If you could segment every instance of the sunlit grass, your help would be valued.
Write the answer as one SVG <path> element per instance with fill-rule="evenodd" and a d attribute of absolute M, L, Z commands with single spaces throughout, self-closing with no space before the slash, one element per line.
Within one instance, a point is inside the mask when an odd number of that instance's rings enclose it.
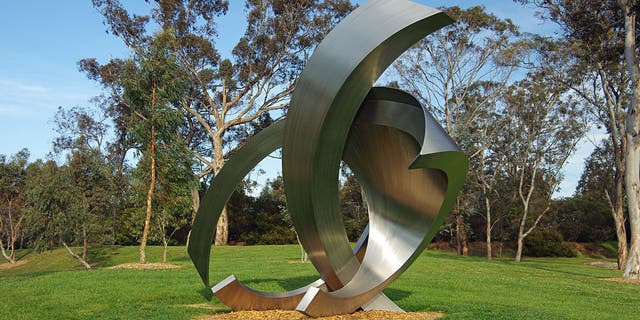
<path fill-rule="evenodd" d="M 521 263 L 504 260 L 487 261 L 476 257 L 459 257 L 454 254 L 428 251 L 423 254 L 407 271 L 384 292 L 407 311 L 442 311 L 451 319 L 638 319 L 640 308 L 640 285 L 605 281 L 600 278 L 620 277 L 620 272 L 583 265 L 593 259 L 583 258 L 547 258 L 527 259 Z M 0 319 L 189 319 L 199 314 L 228 311 L 218 300 L 208 303 L 202 294 L 206 291 L 186 254 L 184 247 L 171 247 L 169 253 L 169 263 L 180 265 L 182 269 L 160 270 L 112 270 L 104 267 L 137 261 L 137 247 L 111 247 L 91 250 L 91 260 L 96 264 L 93 270 L 80 270 L 77 262 L 61 249 L 40 254 L 24 250 L 18 255 L 29 263 L 0 272 Z M 212 269 L 212 282 L 219 281 L 232 274 L 245 283 L 259 290 L 278 291 L 293 289 L 315 280 L 318 275 L 310 263 L 297 263 L 299 252 L 297 246 L 277 246 L 219 247 L 213 248 Z M 150 247 L 147 254 L 149 262 L 160 262 L 161 247 Z"/>

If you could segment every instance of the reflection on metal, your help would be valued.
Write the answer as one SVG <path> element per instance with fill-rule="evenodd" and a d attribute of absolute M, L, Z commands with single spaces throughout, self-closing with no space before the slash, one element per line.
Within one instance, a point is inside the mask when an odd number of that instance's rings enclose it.
<path fill-rule="evenodd" d="M 452 206 L 466 176 L 468 159 L 437 122 L 411 95 L 396 89 L 371 87 L 384 70 L 404 51 L 426 35 L 450 23 L 451 19 L 440 11 L 404 0 L 372 0 L 363 5 L 342 21 L 317 48 L 298 81 L 287 118 L 263 130 L 238 150 L 214 179 L 202 202 L 193 226 L 188 251 L 205 285 L 209 286 L 209 269 L 210 249 L 219 215 L 238 182 L 260 161 L 279 147 L 283 149 L 283 175 L 289 210 L 302 244 L 322 279 L 299 289 L 282 293 L 266 293 L 252 290 L 231 276 L 214 286 L 212 290 L 221 301 L 236 310 L 297 309 L 311 316 L 321 316 L 350 313 L 360 309 L 401 310 L 381 292 L 412 264 L 435 234 Z M 349 165 L 363 187 L 364 198 L 369 208 L 369 224 L 354 250 L 350 247 L 338 207 L 338 172 L 341 159 Z"/>

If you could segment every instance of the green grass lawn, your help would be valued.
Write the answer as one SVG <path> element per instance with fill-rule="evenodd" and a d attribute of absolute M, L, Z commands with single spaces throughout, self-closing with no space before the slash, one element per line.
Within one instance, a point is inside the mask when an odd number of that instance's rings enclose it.
<path fill-rule="evenodd" d="M 476 257 L 461 257 L 448 253 L 427 251 L 384 292 L 406 311 L 443 311 L 448 319 L 640 319 L 640 285 L 605 281 L 600 278 L 620 277 L 620 272 L 583 265 L 589 258 L 545 258 L 527 259 L 521 263 L 504 260 L 487 261 Z M 0 270 L 0 319 L 189 319 L 200 314 L 228 311 L 216 298 L 210 303 L 202 296 L 206 292 L 183 247 L 171 247 L 168 262 L 184 266 L 180 269 L 162 270 L 111 270 L 104 267 L 137 261 L 137 247 L 112 247 L 92 250 L 91 261 L 99 261 L 94 269 L 87 271 L 79 270 L 78 263 L 61 249 L 40 254 L 24 250 L 19 254 L 28 263 L 6 270 Z M 299 252 L 297 246 L 275 246 L 219 247 L 213 248 L 212 265 L 212 282 L 220 281 L 232 273 L 245 283 L 259 290 L 278 291 L 293 289 L 315 280 L 318 275 L 310 263 L 296 263 Z M 162 248 L 150 247 L 147 254 L 151 262 L 159 261 Z"/>

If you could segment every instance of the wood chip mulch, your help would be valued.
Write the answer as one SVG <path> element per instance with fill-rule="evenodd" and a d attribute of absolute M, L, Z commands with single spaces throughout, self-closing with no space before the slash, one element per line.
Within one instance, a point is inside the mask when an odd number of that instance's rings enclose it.
<path fill-rule="evenodd" d="M 596 261 L 594 262 L 590 262 L 584 263 L 585 265 L 602 268 L 610 269 L 614 270 L 617 269 L 617 263 L 613 262 L 603 261 Z"/>
<path fill-rule="evenodd" d="M 183 267 L 177 265 L 164 263 L 147 263 L 143 264 L 137 263 L 125 263 L 127 264 L 122 264 L 109 267 L 106 269 L 135 269 L 139 270 L 156 269 L 178 269 Z"/>
<path fill-rule="evenodd" d="M 623 283 L 627 283 L 640 285 L 640 280 L 627 279 L 619 278 L 601 278 L 601 280 L 614 282 Z"/>
<path fill-rule="evenodd" d="M 27 260 L 19 260 L 14 263 L 7 262 L 2 264 L 0 264 L 0 270 L 6 270 L 19 266 L 26 264 L 29 261 Z"/>
<path fill-rule="evenodd" d="M 313 319 L 299 312 L 295 311 L 271 310 L 273 311 L 242 311 L 211 315 L 201 315 L 193 319 L 195 320 L 282 320 L 294 320 Z M 343 315 L 327 317 L 315 318 L 321 320 L 432 320 L 440 318 L 445 315 L 440 312 L 415 312 L 407 313 L 383 311 L 363 311 L 348 315 Z"/>

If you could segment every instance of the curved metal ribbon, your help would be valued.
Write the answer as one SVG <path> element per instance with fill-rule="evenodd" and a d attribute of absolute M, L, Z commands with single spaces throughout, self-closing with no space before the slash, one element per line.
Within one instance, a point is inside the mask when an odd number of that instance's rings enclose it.
<path fill-rule="evenodd" d="M 337 25 L 322 42 L 311 57 L 297 83 L 288 112 L 282 151 L 283 177 L 288 204 L 296 230 L 309 257 L 331 291 L 340 288 L 349 281 L 358 270 L 359 265 L 352 252 L 343 226 L 338 204 L 338 176 L 340 162 L 351 126 L 360 106 L 377 79 L 397 57 L 418 41 L 430 33 L 452 22 L 443 12 L 404 0 L 391 1 L 383 0 L 372 0 L 361 6 Z"/>
<path fill-rule="evenodd" d="M 265 293 L 252 290 L 231 276 L 211 288 L 219 299 L 236 310 L 297 309 L 313 317 L 354 312 L 357 308 L 401 310 L 380 292 L 415 260 L 435 234 L 453 205 L 466 175 L 468 160 L 437 122 L 412 96 L 400 90 L 387 88 L 372 88 L 373 84 L 390 63 L 409 47 L 427 34 L 452 22 L 443 12 L 403 0 L 390 1 L 372 0 L 359 8 L 341 22 L 322 42 L 310 60 L 297 84 L 286 121 L 277 122 L 250 139 L 225 165 L 216 177 L 203 199 L 192 229 L 188 251 L 205 285 L 209 286 L 209 267 L 210 249 L 219 215 L 238 182 L 261 160 L 282 145 L 284 184 L 289 208 L 301 242 L 323 279 L 299 289 L 282 293 Z M 349 165 L 362 185 L 364 197 L 369 209 L 369 225 L 354 250 L 350 247 L 338 207 L 338 172 L 341 159 Z"/>

